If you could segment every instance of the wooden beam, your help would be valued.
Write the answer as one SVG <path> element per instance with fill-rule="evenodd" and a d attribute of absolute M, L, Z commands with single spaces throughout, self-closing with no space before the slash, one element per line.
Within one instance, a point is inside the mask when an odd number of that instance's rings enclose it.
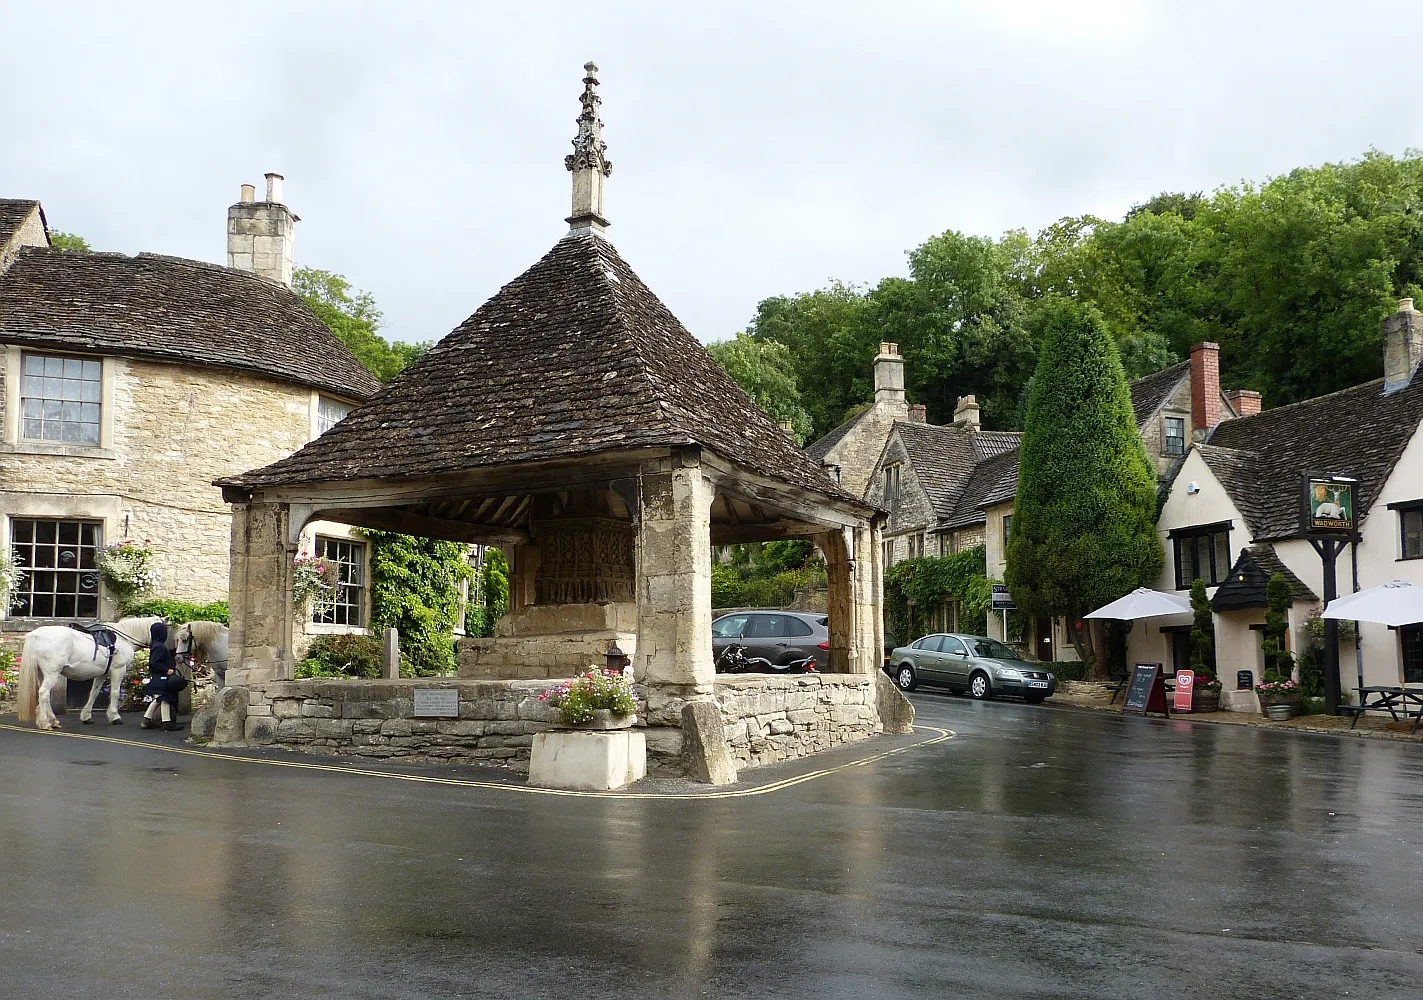
<path fill-rule="evenodd" d="M 712 524 L 710 533 L 712 545 L 723 545 L 750 542 L 760 542 L 796 538 L 809 538 L 827 530 L 824 526 L 799 522 L 780 521 L 761 524 Z"/>
<path fill-rule="evenodd" d="M 532 540 L 526 531 L 504 527 L 495 527 L 435 517 L 400 508 L 384 507 L 366 507 L 362 508 L 341 508 L 317 511 L 316 517 L 362 527 L 461 542 L 484 544 L 526 544 Z"/>

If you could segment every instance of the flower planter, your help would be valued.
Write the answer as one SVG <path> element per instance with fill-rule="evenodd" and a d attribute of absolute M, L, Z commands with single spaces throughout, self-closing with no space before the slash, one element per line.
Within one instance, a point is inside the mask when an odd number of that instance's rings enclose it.
<path fill-rule="evenodd" d="M 1286 721 L 1292 716 L 1292 710 L 1290 705 L 1281 703 L 1283 704 L 1272 704 L 1266 708 L 1266 713 L 1269 719 L 1273 721 Z"/>
<path fill-rule="evenodd" d="M 1191 710 L 1193 714 L 1219 711 L 1220 693 L 1218 688 L 1209 689 L 1198 686 L 1192 691 L 1192 706 Z"/>
<path fill-rule="evenodd" d="M 616 715 L 609 709 L 594 709 L 593 714 L 593 719 L 585 723 L 563 724 L 560 728 L 579 730 L 607 731 L 631 728 L 637 721 L 637 715 Z"/>
<path fill-rule="evenodd" d="M 1286 694 L 1279 694 L 1264 692 L 1257 692 L 1257 696 L 1261 706 L 1262 713 L 1271 718 L 1276 718 L 1270 711 L 1272 707 L 1284 707 L 1289 713 L 1285 718 L 1300 714 L 1302 708 L 1303 694 L 1297 691 Z"/>

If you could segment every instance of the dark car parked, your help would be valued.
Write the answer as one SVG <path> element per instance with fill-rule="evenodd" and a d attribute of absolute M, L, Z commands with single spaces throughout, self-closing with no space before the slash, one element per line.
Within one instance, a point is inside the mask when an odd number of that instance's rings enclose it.
<path fill-rule="evenodd" d="M 1014 650 L 994 639 L 966 634 L 937 634 L 923 637 L 909 646 L 893 649 L 886 670 L 901 689 L 912 692 L 920 683 L 943 686 L 959 694 L 967 693 L 976 699 L 985 700 L 1001 695 L 1018 695 L 1031 704 L 1040 703 L 1055 692 L 1057 678 L 1042 665 L 1022 660 Z"/>
<path fill-rule="evenodd" d="M 828 618 L 825 614 L 784 611 L 752 611 L 734 613 L 717 618 L 712 625 L 713 656 L 718 658 L 725 648 L 734 643 L 744 646 L 748 657 L 762 657 L 779 668 L 813 655 L 823 667 L 828 649 Z"/>

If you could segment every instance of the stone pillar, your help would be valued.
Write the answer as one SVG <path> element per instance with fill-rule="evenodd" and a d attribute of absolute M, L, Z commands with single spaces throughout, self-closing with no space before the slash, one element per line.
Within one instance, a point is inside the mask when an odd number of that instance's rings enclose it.
<path fill-rule="evenodd" d="M 292 561 L 296 546 L 287 544 L 290 511 L 286 504 L 234 503 L 230 556 L 230 659 L 226 680 L 227 686 L 240 687 L 293 677 L 293 654 Z"/>
<path fill-rule="evenodd" d="M 853 590 L 857 624 L 857 632 L 851 656 L 853 672 L 872 674 L 883 667 L 884 617 L 883 597 L 884 591 L 881 522 L 876 520 L 853 531 L 854 581 Z"/>
<path fill-rule="evenodd" d="M 638 678 L 651 684 L 682 685 L 703 693 L 713 690 L 715 677 L 711 646 L 711 570 L 710 511 L 715 491 L 702 472 L 697 455 L 693 451 L 644 471 L 640 481 L 636 590 L 639 632 L 635 665 Z"/>
<path fill-rule="evenodd" d="M 825 560 L 828 584 L 829 651 L 823 667 L 827 672 L 842 673 L 851 672 L 852 651 L 857 624 L 854 606 L 853 583 L 853 568 L 846 535 L 851 532 L 829 531 L 814 538 Z"/>

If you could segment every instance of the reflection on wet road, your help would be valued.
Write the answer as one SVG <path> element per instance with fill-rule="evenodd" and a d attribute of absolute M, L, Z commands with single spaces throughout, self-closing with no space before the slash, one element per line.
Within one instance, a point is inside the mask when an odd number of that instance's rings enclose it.
<path fill-rule="evenodd" d="M 242 764 L 104 743 L 0 731 L 0 996 L 35 997 L 904 997 L 1417 996 L 1423 977 L 1423 759 L 1413 745 L 1142 719 L 918 694 L 920 722 L 954 729 L 960 737 L 761 796 L 703 801 L 611 800 L 533 796 Z"/>

